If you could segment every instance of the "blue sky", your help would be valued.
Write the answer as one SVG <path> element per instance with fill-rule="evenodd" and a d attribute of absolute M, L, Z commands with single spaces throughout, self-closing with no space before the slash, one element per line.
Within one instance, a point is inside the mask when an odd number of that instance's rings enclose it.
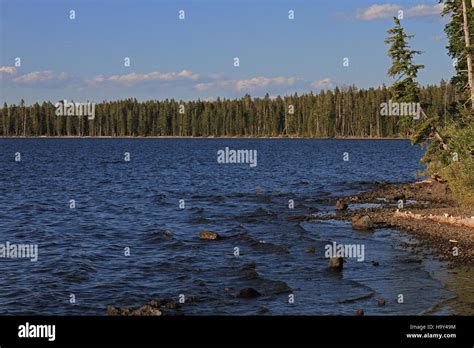
<path fill-rule="evenodd" d="M 452 64 L 444 49 L 447 43 L 443 30 L 446 20 L 438 16 L 441 8 L 436 0 L 380 1 L 352 0 L 186 0 L 0 0 L 0 102 L 17 103 L 22 97 L 28 104 L 48 100 L 111 100 L 134 97 L 140 100 L 173 98 L 186 100 L 199 98 L 212 100 L 218 97 L 238 97 L 248 93 L 255 96 L 301 93 L 352 84 L 362 88 L 392 83 L 386 75 L 390 62 L 386 54 L 387 46 L 383 42 L 388 28 L 392 26 L 392 16 L 403 10 L 404 18 L 402 22 L 408 33 L 417 34 L 410 44 L 425 53 L 416 60 L 427 67 L 418 76 L 421 84 L 435 83 L 452 76 Z M 288 10 L 294 10 L 295 20 L 288 20 Z M 124 57 L 130 57 L 130 67 L 124 67 Z M 180 9 L 185 11 L 185 20 L 178 19 Z M 15 57 L 21 57 L 21 66 L 15 67 Z M 240 67 L 234 67 L 234 57 L 240 58 Z M 344 57 L 349 58 L 349 67 L 342 66 Z M 70 20 L 70 10 L 74 10 L 77 18 Z"/>

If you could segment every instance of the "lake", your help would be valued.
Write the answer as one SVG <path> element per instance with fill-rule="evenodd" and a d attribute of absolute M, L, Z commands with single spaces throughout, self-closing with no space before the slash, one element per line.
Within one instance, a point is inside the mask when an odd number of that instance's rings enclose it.
<path fill-rule="evenodd" d="M 106 306 L 139 306 L 152 299 L 184 298 L 183 313 L 190 315 L 352 315 L 357 308 L 364 308 L 366 314 L 380 315 L 425 313 L 453 296 L 429 271 L 439 261 L 407 262 L 415 256 L 401 245 L 409 238 L 402 233 L 389 229 L 378 229 L 371 233 L 354 231 L 347 221 L 295 221 L 290 217 L 334 210 L 333 197 L 369 190 L 376 181 L 397 182 L 414 181 L 415 173 L 423 168 L 418 162 L 424 151 L 405 140 L 232 139 L 5 139 L 0 139 L 0 244 L 10 243 L 38 245 L 37 262 L 18 257 L 0 258 L 1 285 L 0 307 L 3 314 L 106 315 Z M 328 260 L 324 255 L 325 245 L 333 242 L 363 245 L 365 254 L 363 262 L 348 258 L 342 274 L 327 270 Z M 257 156 L 256 165 L 218 161 L 218 152 L 226 149 L 249 150 Z M 242 288 L 255 288 L 262 296 L 252 299 L 242 299 L 235 296 Z M 223 239 L 215 241 L 198 239 L 201 230 L 216 231 Z M 376 306 L 379 298 L 386 299 L 386 306 Z M 400 293 L 404 298 L 404 304 L 396 303 Z M 314 253 L 306 252 L 309 246 L 316 248 Z"/>

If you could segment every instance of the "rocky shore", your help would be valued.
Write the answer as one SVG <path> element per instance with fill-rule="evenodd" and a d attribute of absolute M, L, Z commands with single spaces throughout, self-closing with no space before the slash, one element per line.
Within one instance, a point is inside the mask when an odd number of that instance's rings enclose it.
<path fill-rule="evenodd" d="M 449 261 L 451 266 L 474 266 L 474 207 L 460 207 L 453 199 L 446 184 L 435 177 L 421 182 L 398 184 L 378 183 L 374 189 L 361 194 L 341 197 L 334 202 L 336 209 L 336 215 L 330 214 L 322 214 L 314 216 L 316 220 L 328 220 L 332 219 L 351 220 L 354 229 L 363 230 L 388 227 L 406 231 L 413 235 L 431 250 L 441 259 Z"/>

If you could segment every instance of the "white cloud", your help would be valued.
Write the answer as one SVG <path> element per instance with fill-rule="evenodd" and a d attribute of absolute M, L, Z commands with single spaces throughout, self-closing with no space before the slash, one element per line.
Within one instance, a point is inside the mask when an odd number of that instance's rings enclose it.
<path fill-rule="evenodd" d="M 0 67 L 0 74 L 15 74 L 16 72 L 16 68 L 14 67 L 7 66 L 4 66 Z"/>
<path fill-rule="evenodd" d="M 357 19 L 366 20 L 372 20 L 388 18 L 392 17 L 397 15 L 398 10 L 400 10 L 401 6 L 394 4 L 374 4 L 365 9 L 359 10 L 356 16 Z"/>
<path fill-rule="evenodd" d="M 297 80 L 295 77 L 267 77 L 259 76 L 248 79 L 232 80 L 227 80 L 212 82 L 200 83 L 195 86 L 197 89 L 201 91 L 218 88 L 229 89 L 240 92 L 245 91 L 250 91 L 277 86 L 290 86 L 294 85 Z"/>
<path fill-rule="evenodd" d="M 199 75 L 192 72 L 188 70 L 183 70 L 179 72 L 172 72 L 162 73 L 158 71 L 151 72 L 147 73 L 131 73 L 119 75 L 114 75 L 107 77 L 100 75 L 96 76 L 92 79 L 86 81 L 93 85 L 97 85 L 106 82 L 110 82 L 129 86 L 141 83 L 150 82 L 169 82 L 179 80 L 188 80 L 195 81 L 199 79 Z"/>
<path fill-rule="evenodd" d="M 100 74 L 74 79 L 68 74 L 64 72 L 59 73 L 51 71 L 35 71 L 18 76 L 14 67 L 0 67 L 0 80 L 4 74 L 4 79 L 14 85 L 24 87 L 61 88 L 73 82 L 73 86 L 76 86 L 79 92 L 91 88 L 124 88 L 153 86 L 153 88 L 162 86 L 166 87 L 193 88 L 202 92 L 211 90 L 212 95 L 220 95 L 224 90 L 239 93 L 266 92 L 274 94 L 289 87 L 296 88 L 323 88 L 332 86 L 331 79 L 327 78 L 312 82 L 290 76 L 276 76 L 272 77 L 260 76 L 238 79 L 229 79 L 218 74 L 200 75 L 189 70 L 183 70 L 175 72 L 162 72 L 156 71 L 141 73 L 132 72 L 132 73 L 108 75 Z"/>
<path fill-rule="evenodd" d="M 390 18 L 398 15 L 398 11 L 402 10 L 405 18 L 413 18 L 433 16 L 439 16 L 443 8 L 444 4 L 438 4 L 431 6 L 424 4 L 416 5 L 412 7 L 407 8 L 403 8 L 397 4 L 393 4 L 388 3 L 384 4 L 375 4 L 368 7 L 364 9 L 359 9 L 355 18 L 366 21 Z"/>
<path fill-rule="evenodd" d="M 440 3 L 433 6 L 425 5 L 419 5 L 409 8 L 405 10 L 404 11 L 405 16 L 409 18 L 419 17 L 434 16 L 440 16 L 444 6 L 442 3 Z"/>
<path fill-rule="evenodd" d="M 67 74 L 63 72 L 59 73 L 55 73 L 49 70 L 47 71 L 36 71 L 25 74 L 17 77 L 12 80 L 16 85 L 27 87 L 46 87 L 44 88 L 62 86 L 66 83 L 71 80 L 71 77 Z"/>
<path fill-rule="evenodd" d="M 296 78 L 292 77 L 276 77 L 272 78 L 262 77 L 256 77 L 249 79 L 245 79 L 236 81 L 234 88 L 238 91 L 248 91 L 261 88 L 266 88 L 270 86 L 270 85 L 275 86 L 291 86 L 296 82 Z"/>
<path fill-rule="evenodd" d="M 16 73 L 16 69 L 15 67 L 5 66 L 1 66 L 0 69 L 0 81 L 6 81 L 11 79 L 11 75 L 17 74 Z"/>
<path fill-rule="evenodd" d="M 216 81 L 218 82 L 200 83 L 197 84 L 196 83 L 195 88 L 201 91 L 203 91 L 218 88 L 231 88 L 232 82 L 233 81 Z"/>
<path fill-rule="evenodd" d="M 329 87 L 333 84 L 332 83 L 330 78 L 323 78 L 325 79 L 317 80 L 311 83 L 311 87 L 316 88 L 320 88 Z"/>
<path fill-rule="evenodd" d="M 92 83 L 101 83 L 105 81 L 105 79 L 104 75 L 100 74 L 92 78 L 93 79 L 87 80 L 90 81 Z"/>
<path fill-rule="evenodd" d="M 177 77 L 180 78 L 184 78 L 192 80 L 196 80 L 199 79 L 199 75 L 192 72 L 188 70 L 183 70 L 177 74 Z"/>

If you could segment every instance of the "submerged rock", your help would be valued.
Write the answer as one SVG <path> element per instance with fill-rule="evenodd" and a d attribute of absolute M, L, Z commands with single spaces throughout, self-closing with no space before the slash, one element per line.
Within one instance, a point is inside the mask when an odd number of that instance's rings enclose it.
<path fill-rule="evenodd" d="M 364 314 L 364 310 L 362 309 L 358 309 L 355 311 L 355 315 L 358 316 L 363 316 Z"/>
<path fill-rule="evenodd" d="M 242 274 L 242 278 L 245 279 L 250 280 L 259 278 L 259 275 L 255 268 L 256 267 L 254 263 L 250 263 L 252 264 L 243 265 L 245 266 L 241 268 L 240 271 Z"/>
<path fill-rule="evenodd" d="M 341 211 L 346 210 L 348 207 L 348 205 L 342 201 L 341 200 L 337 200 L 336 202 L 335 209 Z"/>
<path fill-rule="evenodd" d="M 149 304 L 145 304 L 145 305 L 136 309 L 121 308 L 117 308 L 111 305 L 107 306 L 107 313 L 112 316 L 161 316 L 162 312 L 157 308 Z"/>
<path fill-rule="evenodd" d="M 361 216 L 357 215 L 355 215 L 352 219 L 352 228 L 358 230 L 371 230 L 374 226 L 374 225 L 371 219 L 368 215 Z"/>
<path fill-rule="evenodd" d="M 329 262 L 329 268 L 333 270 L 340 271 L 342 271 L 343 267 L 343 257 L 330 257 Z"/>
<path fill-rule="evenodd" d="M 385 300 L 383 299 L 379 299 L 377 303 L 379 307 L 380 306 L 384 306 L 385 304 Z"/>
<path fill-rule="evenodd" d="M 181 315 L 180 306 L 179 304 L 175 303 L 173 299 L 168 298 L 161 300 L 152 300 L 140 307 L 136 308 L 115 307 L 111 305 L 107 306 L 107 314 L 113 316 L 151 316 L 174 315 Z"/>
<path fill-rule="evenodd" d="M 209 231 L 204 231 L 204 230 L 200 232 L 199 237 L 200 239 L 207 240 L 218 240 L 222 238 L 215 232 Z"/>
<path fill-rule="evenodd" d="M 173 309 L 177 309 L 178 307 L 178 306 L 174 300 L 169 298 L 164 300 L 160 302 L 162 303 L 157 303 L 157 306 L 166 307 L 164 308 Z"/>
<path fill-rule="evenodd" d="M 306 253 L 314 253 L 316 252 L 316 248 L 313 246 L 308 246 L 305 250 Z"/>
<path fill-rule="evenodd" d="M 298 221 L 296 222 L 305 221 L 309 221 L 314 220 L 314 217 L 309 215 L 296 215 L 294 216 L 290 216 L 288 217 L 288 221 Z"/>
<path fill-rule="evenodd" d="M 276 215 L 276 214 L 270 211 L 268 211 L 260 207 L 256 209 L 253 215 L 254 216 L 259 216 L 257 217 L 264 216 L 272 216 Z"/>
<path fill-rule="evenodd" d="M 247 299 L 251 298 L 255 298 L 261 296 L 261 294 L 256 290 L 252 288 L 243 288 L 236 297 L 239 298 L 247 298 Z"/>

